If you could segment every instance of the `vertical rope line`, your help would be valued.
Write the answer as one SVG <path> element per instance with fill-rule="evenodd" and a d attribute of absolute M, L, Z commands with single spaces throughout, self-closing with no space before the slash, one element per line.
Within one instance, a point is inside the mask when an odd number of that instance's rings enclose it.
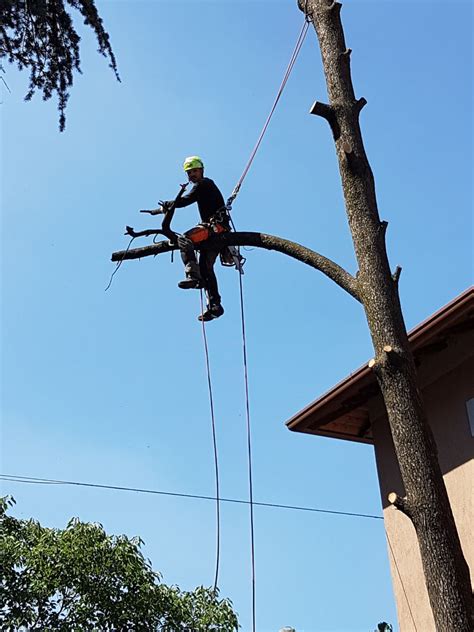
<path fill-rule="evenodd" d="M 210 409 L 214 455 L 215 473 L 216 501 L 216 560 L 214 584 L 214 593 L 217 589 L 220 559 L 220 491 L 219 478 L 218 457 L 214 408 L 209 358 L 209 353 L 206 332 L 205 323 L 202 319 L 202 329 L 204 345 L 208 385 Z M 201 288 L 200 294 L 201 316 L 204 312 L 203 292 Z"/>
<path fill-rule="evenodd" d="M 407 604 L 411 617 L 415 631 L 417 632 L 417 628 L 408 598 L 400 572 L 396 559 L 387 530 L 385 528 L 385 532 L 387 540 L 395 566 L 400 583 L 406 600 Z"/>
<path fill-rule="evenodd" d="M 242 331 L 243 361 L 244 367 L 244 378 L 245 388 L 246 410 L 247 444 L 248 450 L 248 472 L 249 494 L 250 522 L 251 558 L 252 590 L 252 632 L 256 632 L 256 594 L 255 559 L 254 515 L 253 492 L 252 461 L 251 438 L 250 408 L 249 403 L 248 374 L 247 356 L 246 343 L 246 334 L 244 310 L 244 299 L 243 292 L 242 273 L 239 271 L 240 304 Z"/>

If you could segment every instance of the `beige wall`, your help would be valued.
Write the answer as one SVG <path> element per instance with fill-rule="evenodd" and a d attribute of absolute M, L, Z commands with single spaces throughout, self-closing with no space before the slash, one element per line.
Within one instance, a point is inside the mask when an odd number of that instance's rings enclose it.
<path fill-rule="evenodd" d="M 425 356 L 419 368 L 419 378 L 428 417 L 437 443 L 440 463 L 465 556 L 471 570 L 471 579 L 474 580 L 474 540 L 472 536 L 473 511 L 474 445 L 466 409 L 466 401 L 474 396 L 474 334 L 464 333 L 451 340 L 448 348 Z M 403 488 L 388 425 L 381 400 L 377 398 L 368 405 L 373 428 L 376 458 L 387 534 L 390 542 L 389 555 L 400 628 L 401 632 L 429 632 L 435 630 L 422 570 L 415 532 L 410 520 L 387 503 L 387 494 L 393 490 L 403 496 Z"/>

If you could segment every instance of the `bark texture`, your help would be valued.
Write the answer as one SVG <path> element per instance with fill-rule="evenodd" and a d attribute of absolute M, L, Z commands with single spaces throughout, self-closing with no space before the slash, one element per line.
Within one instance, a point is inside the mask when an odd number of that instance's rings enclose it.
<path fill-rule="evenodd" d="M 374 178 L 364 149 L 358 116 L 366 101 L 355 97 L 350 70 L 350 51 L 346 46 L 340 16 L 341 4 L 330 0 L 299 0 L 299 6 L 313 23 L 320 46 L 330 104 L 315 103 L 312 112 L 328 120 L 334 137 L 348 219 L 359 268 L 357 279 L 360 298 L 365 310 L 375 352 L 374 370 L 383 395 L 404 486 L 404 499 L 394 504 L 411 519 L 417 534 L 429 597 L 437 629 L 441 632 L 469 632 L 472 628 L 472 603 L 469 570 L 464 558 L 437 456 L 437 449 L 425 415 L 422 399 L 417 383 L 415 366 L 409 345 L 398 294 L 398 270 L 391 276 L 385 243 L 386 222 L 380 221 L 376 200 Z"/>
<path fill-rule="evenodd" d="M 308 265 L 322 272 L 360 302 L 357 280 L 344 269 L 333 261 L 316 252 L 297 243 L 274 236 L 255 232 L 230 232 L 221 234 L 201 243 L 199 248 L 220 248 L 226 246 L 250 246 L 273 250 L 283 253 Z M 147 256 L 156 255 L 176 250 L 176 246 L 166 240 L 146 246 L 112 253 L 112 261 L 118 262 L 131 259 L 139 259 Z M 139 236 L 147 236 L 160 233 L 160 231 L 149 230 L 138 233 L 127 227 L 127 234 Z"/>

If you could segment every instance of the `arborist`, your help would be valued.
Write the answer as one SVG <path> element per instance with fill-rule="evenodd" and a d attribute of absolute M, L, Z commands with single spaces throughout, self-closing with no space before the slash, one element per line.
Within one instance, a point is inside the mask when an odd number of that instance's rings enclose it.
<path fill-rule="evenodd" d="M 189 193 L 174 201 L 175 208 L 182 208 L 197 202 L 201 223 L 178 237 L 177 241 L 185 268 L 186 278 L 177 285 L 183 289 L 195 289 L 204 288 L 207 296 L 207 310 L 197 318 L 202 321 L 209 321 L 223 315 L 224 311 L 219 293 L 217 280 L 214 270 L 215 261 L 220 254 L 225 261 L 226 253 L 221 249 L 212 249 L 206 248 L 199 251 L 199 263 L 196 258 L 195 246 L 215 234 L 230 231 L 230 218 L 221 192 L 214 181 L 204 176 L 204 164 L 199 156 L 190 156 L 184 160 L 183 168 L 187 175 L 189 182 L 195 184 Z M 165 213 L 173 202 L 165 201 L 151 214 Z"/>

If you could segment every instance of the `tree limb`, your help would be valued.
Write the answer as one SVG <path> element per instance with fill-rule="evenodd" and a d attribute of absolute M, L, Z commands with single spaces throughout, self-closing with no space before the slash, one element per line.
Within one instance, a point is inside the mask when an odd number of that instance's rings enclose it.
<path fill-rule="evenodd" d="M 281 252 L 314 268 L 326 275 L 361 303 L 357 280 L 343 268 L 331 260 L 312 250 L 294 242 L 274 236 L 255 232 L 229 232 L 214 236 L 199 245 L 200 249 L 211 248 L 216 248 L 220 249 L 226 246 L 252 246 Z M 119 262 L 126 260 L 137 259 L 148 256 L 153 256 L 178 249 L 167 241 L 162 241 L 155 244 L 151 244 L 140 248 L 131 249 L 127 251 L 120 251 L 112 253 L 112 261 Z"/>
<path fill-rule="evenodd" d="M 367 103 L 367 100 L 363 97 L 362 97 L 355 101 L 354 108 L 357 115 L 361 114 L 360 113 L 360 112 Z"/>

